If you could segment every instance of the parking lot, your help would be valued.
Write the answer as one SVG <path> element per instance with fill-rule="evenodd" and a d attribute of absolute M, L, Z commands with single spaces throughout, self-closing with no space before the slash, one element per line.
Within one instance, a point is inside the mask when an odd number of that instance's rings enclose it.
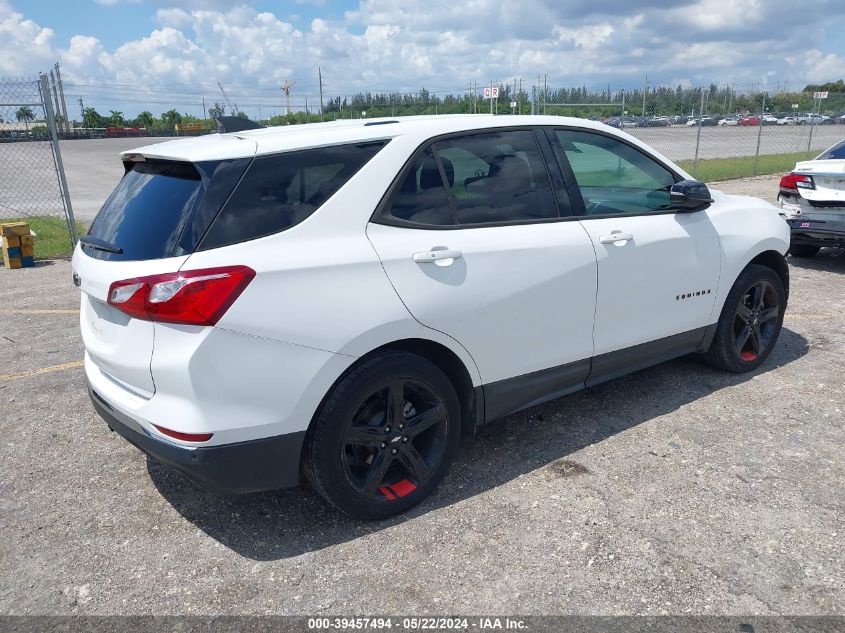
<path fill-rule="evenodd" d="M 211 496 L 149 459 L 106 428 L 87 399 L 77 318 L 78 291 L 72 286 L 68 261 L 41 262 L 36 268 L 0 272 L 0 332 L 4 363 L 0 373 L 0 611 L 7 614 L 264 614 L 371 613 L 838 614 L 845 612 L 845 424 L 845 255 L 825 251 L 816 260 L 791 260 L 792 291 L 783 332 L 771 359 L 757 372 L 740 376 L 721 374 L 690 359 L 680 359 L 510 417 L 465 444 L 447 481 L 433 497 L 403 517 L 366 524 L 335 513 L 309 491 L 293 490 L 231 498 Z"/>

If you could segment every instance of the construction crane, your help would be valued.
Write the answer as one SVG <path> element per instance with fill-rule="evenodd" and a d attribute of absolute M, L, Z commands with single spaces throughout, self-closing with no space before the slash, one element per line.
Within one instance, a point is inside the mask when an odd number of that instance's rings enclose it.
<path fill-rule="evenodd" d="M 286 103 L 286 114 L 289 115 L 290 113 L 290 88 L 295 85 L 296 81 L 287 80 L 281 87 L 281 90 L 285 93 Z"/>
<path fill-rule="evenodd" d="M 236 116 L 238 111 L 237 105 L 232 102 L 226 92 L 221 83 L 218 80 L 217 84 L 227 105 L 229 106 L 232 116 Z"/>

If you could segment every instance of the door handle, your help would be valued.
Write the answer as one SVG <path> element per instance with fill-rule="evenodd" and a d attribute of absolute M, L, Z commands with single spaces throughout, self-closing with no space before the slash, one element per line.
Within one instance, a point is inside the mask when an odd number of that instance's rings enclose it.
<path fill-rule="evenodd" d="M 598 238 L 601 244 L 612 244 L 620 246 L 634 239 L 632 234 L 619 231 L 615 231 L 607 235 L 603 235 Z"/>
<path fill-rule="evenodd" d="M 453 259 L 451 260 L 462 258 L 462 252 L 459 250 L 433 250 L 414 253 L 412 257 L 414 262 L 419 263 L 435 263 L 439 261 Z"/>

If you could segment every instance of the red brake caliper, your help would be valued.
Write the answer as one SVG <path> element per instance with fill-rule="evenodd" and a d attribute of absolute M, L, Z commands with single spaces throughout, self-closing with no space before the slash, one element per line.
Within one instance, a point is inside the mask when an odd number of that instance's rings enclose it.
<path fill-rule="evenodd" d="M 405 496 L 416 490 L 416 485 L 411 482 L 407 479 L 404 479 L 396 483 L 379 487 L 379 491 L 389 500 L 392 501 Z"/>

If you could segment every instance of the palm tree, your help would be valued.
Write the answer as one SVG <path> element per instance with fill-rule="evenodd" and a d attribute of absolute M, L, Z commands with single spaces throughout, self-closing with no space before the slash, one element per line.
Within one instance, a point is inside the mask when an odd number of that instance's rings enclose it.
<path fill-rule="evenodd" d="M 162 122 L 169 128 L 174 128 L 176 124 L 180 123 L 182 118 L 181 114 L 175 109 L 171 109 L 161 115 Z"/>
<path fill-rule="evenodd" d="M 111 115 L 110 120 L 113 125 L 118 126 L 123 124 L 123 113 L 119 111 L 114 111 L 110 110 Z"/>
<path fill-rule="evenodd" d="M 35 120 L 35 115 L 34 115 L 30 106 L 21 106 L 16 112 L 16 117 L 17 121 L 24 121 L 26 130 L 28 133 L 28 123 Z"/>
<path fill-rule="evenodd" d="M 154 115 L 148 111 L 143 111 L 137 116 L 136 120 L 139 125 L 147 129 L 151 128 L 155 119 Z"/>
<path fill-rule="evenodd" d="M 102 116 L 93 107 L 89 107 L 84 109 L 83 118 L 83 123 L 84 127 L 88 128 L 92 128 L 101 127 Z"/>

